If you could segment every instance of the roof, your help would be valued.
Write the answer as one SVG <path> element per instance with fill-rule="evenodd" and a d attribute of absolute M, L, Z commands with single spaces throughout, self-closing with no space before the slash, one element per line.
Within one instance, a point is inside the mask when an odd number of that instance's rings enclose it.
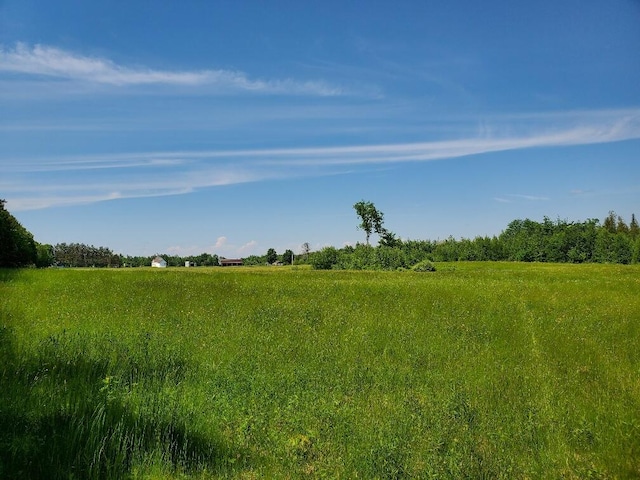
<path fill-rule="evenodd" d="M 242 264 L 244 260 L 240 259 L 230 259 L 222 258 L 224 259 L 219 259 L 219 263 L 222 265 L 225 264 Z"/>

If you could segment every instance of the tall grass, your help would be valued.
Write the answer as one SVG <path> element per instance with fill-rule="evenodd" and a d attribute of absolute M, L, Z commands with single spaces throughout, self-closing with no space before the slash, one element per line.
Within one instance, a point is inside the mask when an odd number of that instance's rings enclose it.
<path fill-rule="evenodd" d="M 228 478 L 637 478 L 640 474 L 640 279 L 638 266 L 462 263 L 440 264 L 434 273 L 319 271 L 292 269 L 63 270 L 4 272 L 0 275 L 0 477 L 79 478 L 165 477 Z"/>

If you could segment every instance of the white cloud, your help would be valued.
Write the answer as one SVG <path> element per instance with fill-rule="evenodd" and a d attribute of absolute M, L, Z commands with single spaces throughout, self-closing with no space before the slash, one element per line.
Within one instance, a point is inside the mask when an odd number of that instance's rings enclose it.
<path fill-rule="evenodd" d="M 548 201 L 549 199 L 548 197 L 523 194 L 505 194 L 500 197 L 494 197 L 493 199 L 498 202 L 503 203 L 513 203 L 514 200 L 539 201 Z"/>
<path fill-rule="evenodd" d="M 318 167 L 432 161 L 501 151 L 608 143 L 640 138 L 640 109 L 630 109 L 604 115 L 599 112 L 585 112 L 580 119 L 581 125 L 566 124 L 549 119 L 550 124 L 543 128 L 536 127 L 517 135 L 500 134 L 495 127 L 491 136 L 479 136 L 440 141 L 395 144 L 357 145 L 334 147 L 280 148 L 270 149 L 178 151 L 170 152 L 145 152 L 132 154 L 88 155 L 73 157 L 23 160 L 9 159 L 3 161 L 2 170 L 21 172 L 128 168 L 132 167 L 169 168 L 191 164 L 194 170 L 199 168 L 198 174 L 206 173 L 213 163 L 227 162 L 226 169 L 216 169 L 216 179 L 212 184 L 228 184 L 255 180 L 279 167 Z M 566 116 L 559 112 L 558 117 L 562 119 Z"/>
<path fill-rule="evenodd" d="M 550 199 L 547 197 L 522 194 L 506 194 L 505 196 L 513 198 L 521 199 L 531 201 L 547 201 Z"/>
<path fill-rule="evenodd" d="M 220 237 L 219 236 L 214 246 L 214 248 L 221 248 L 225 245 L 227 241 L 227 237 L 223 236 Z"/>
<path fill-rule="evenodd" d="M 262 80 L 249 78 L 244 72 L 228 70 L 170 71 L 139 67 L 134 68 L 119 65 L 108 59 L 84 56 L 46 45 L 36 45 L 32 47 L 23 43 L 17 43 L 13 49 L 0 45 L 0 71 L 12 73 L 41 76 L 122 87 L 141 85 L 168 85 L 193 87 L 200 86 L 225 91 L 231 90 L 256 92 L 270 94 L 288 94 L 330 96 L 341 95 L 345 93 L 340 87 L 332 86 L 322 81 L 298 81 L 291 79 Z"/>
<path fill-rule="evenodd" d="M 237 250 L 238 253 L 246 253 L 253 250 L 258 244 L 258 242 L 254 240 L 252 240 L 247 243 L 239 247 Z"/>
<path fill-rule="evenodd" d="M 491 152 L 511 150 L 606 143 L 640 138 L 640 109 L 631 109 L 612 113 L 593 112 L 579 116 L 580 125 L 575 125 L 576 117 L 568 124 L 562 113 L 559 120 L 549 116 L 547 127 L 537 126 L 517 135 L 499 135 L 496 128 L 491 129 L 493 137 L 467 137 L 451 140 L 395 144 L 239 150 L 222 150 L 147 152 L 128 154 L 68 156 L 70 157 L 0 159 L 0 191 L 5 192 L 9 207 L 15 211 L 129 198 L 184 194 L 200 189 L 218 186 L 278 179 L 333 175 L 356 171 L 359 166 L 451 159 Z M 532 201 L 546 201 L 548 197 L 522 194 L 503 194 L 494 199 L 499 202 L 508 202 L 517 199 Z"/>
<path fill-rule="evenodd" d="M 570 194 L 576 196 L 581 196 L 588 195 L 593 193 L 593 190 L 578 189 L 574 189 L 570 191 Z"/>

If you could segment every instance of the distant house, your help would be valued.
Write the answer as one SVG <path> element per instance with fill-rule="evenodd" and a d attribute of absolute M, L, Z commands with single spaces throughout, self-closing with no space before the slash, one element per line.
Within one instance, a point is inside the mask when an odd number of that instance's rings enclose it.
<path fill-rule="evenodd" d="M 160 256 L 156 256 L 152 261 L 151 263 L 151 267 L 162 268 L 166 268 L 167 264 L 165 260 L 161 257 Z"/>
<path fill-rule="evenodd" d="M 232 259 L 220 258 L 219 261 L 219 265 L 222 266 L 242 266 L 243 264 L 243 260 L 241 259 Z"/>

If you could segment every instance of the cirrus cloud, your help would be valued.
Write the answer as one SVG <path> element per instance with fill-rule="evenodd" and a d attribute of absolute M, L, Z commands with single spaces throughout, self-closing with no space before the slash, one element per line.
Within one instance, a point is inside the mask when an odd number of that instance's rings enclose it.
<path fill-rule="evenodd" d="M 409 162 L 423 162 L 452 159 L 467 156 L 479 156 L 490 152 L 609 143 L 640 138 L 640 109 L 630 109 L 614 112 L 586 112 L 568 119 L 550 116 L 545 126 L 523 127 L 518 135 L 498 134 L 495 128 L 491 136 L 467 136 L 456 139 L 409 143 L 263 149 L 159 151 L 35 158 L 0 158 L 0 186 L 11 209 L 17 211 L 121 199 L 186 194 L 202 189 L 235 184 L 293 178 L 314 177 L 353 173 L 362 169 Z M 494 200 L 504 203 L 515 201 L 547 201 L 547 197 L 519 194 L 504 194 Z"/>
<path fill-rule="evenodd" d="M 251 78 L 242 71 L 220 69 L 212 70 L 178 71 L 160 70 L 144 67 L 131 67 L 120 65 L 108 59 L 81 55 L 51 46 L 43 45 L 30 46 L 23 43 L 17 43 L 13 49 L 0 45 L 0 72 L 46 77 L 96 84 L 103 84 L 119 87 L 147 85 L 181 86 L 192 87 L 207 87 L 222 91 L 244 91 L 268 94 L 284 94 L 326 96 L 341 95 L 345 93 L 342 88 L 330 85 L 322 81 L 298 81 L 290 78 L 264 80 Z"/>

